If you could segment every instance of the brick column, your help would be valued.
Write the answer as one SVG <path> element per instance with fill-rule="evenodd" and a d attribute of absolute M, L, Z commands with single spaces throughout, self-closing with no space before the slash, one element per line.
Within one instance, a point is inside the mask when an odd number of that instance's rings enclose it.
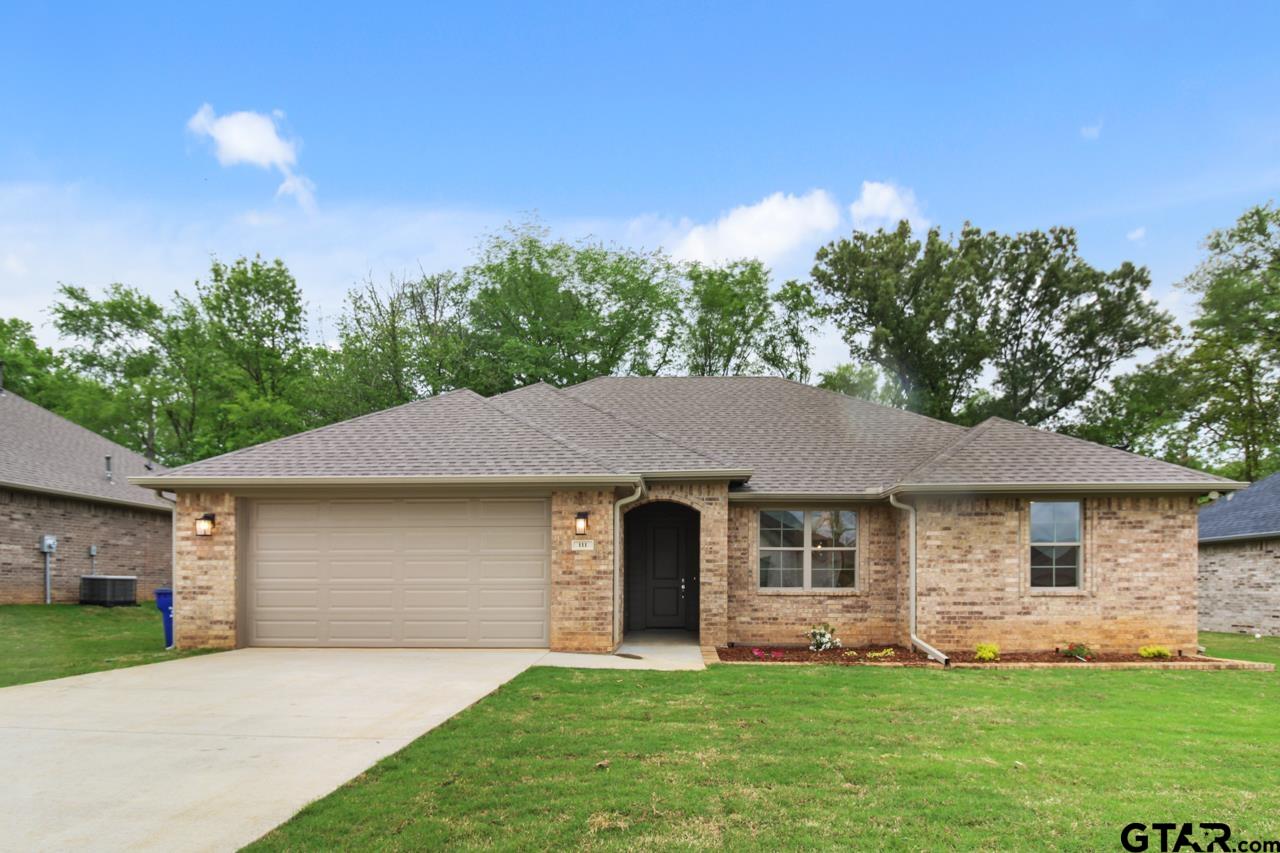
<path fill-rule="evenodd" d="M 237 592 L 236 513 L 234 496 L 225 492 L 179 492 L 174 513 L 175 553 L 173 576 L 174 596 L 175 644 L 181 649 L 204 648 L 234 648 L 237 643 Z M 195 536 L 195 519 L 206 513 L 216 514 L 216 527 L 211 537 Z"/>
<path fill-rule="evenodd" d="M 553 491 L 551 499 L 551 571 L 552 575 L 550 645 L 553 651 L 611 653 L 616 647 L 614 636 L 613 490 L 585 490 L 581 491 Z M 574 525 L 577 512 L 589 512 L 589 533 L 584 537 L 574 537 Z M 591 540 L 594 544 L 593 550 L 573 550 L 572 541 L 576 538 Z"/>

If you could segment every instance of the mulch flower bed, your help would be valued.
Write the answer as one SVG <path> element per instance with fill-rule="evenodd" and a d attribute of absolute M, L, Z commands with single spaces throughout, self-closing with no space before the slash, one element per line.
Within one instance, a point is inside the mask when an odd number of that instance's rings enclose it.
<path fill-rule="evenodd" d="M 1068 665 L 1086 665 L 1090 663 L 1168 663 L 1172 664 L 1201 662 L 1205 660 L 1196 656 L 1160 658 L 1145 658 L 1136 653 L 1095 653 L 1085 661 L 1050 650 L 1034 652 L 1001 652 L 998 661 L 978 661 L 973 651 L 949 652 L 948 655 L 952 663 L 987 664 L 994 666 L 1004 663 L 1054 663 Z"/>
<path fill-rule="evenodd" d="M 798 663 L 814 663 L 844 665 L 889 664 L 912 666 L 924 666 L 930 663 L 929 658 L 919 651 L 900 646 L 889 646 L 879 645 L 853 648 L 834 649 L 818 652 L 802 647 L 764 646 L 746 646 L 718 647 L 717 652 L 720 660 L 726 662 Z M 892 654 L 884 654 L 889 649 Z"/>

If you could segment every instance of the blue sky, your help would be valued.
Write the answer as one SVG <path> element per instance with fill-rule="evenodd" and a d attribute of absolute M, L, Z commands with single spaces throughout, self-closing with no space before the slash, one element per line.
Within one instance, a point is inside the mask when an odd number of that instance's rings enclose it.
<path fill-rule="evenodd" d="M 1280 192 L 1280 4 L 1139 3 L 962 5 L 677 3 L 405 6 L 222 3 L 210 11 L 173 11 L 173 4 L 67 11 L 52 5 L 12 4 L 0 12 L 0 313 L 47 325 L 45 310 L 59 280 L 94 287 L 121 280 L 162 296 L 204 275 L 210 255 L 278 254 L 295 270 L 315 314 L 335 315 L 346 287 L 359 278 L 464 264 L 480 236 L 532 211 L 563 236 L 594 236 L 704 259 L 759 253 L 782 276 L 803 275 L 820 243 L 900 215 L 953 230 L 967 220 L 1000 231 L 1075 225 L 1089 260 L 1108 267 L 1127 259 L 1151 267 L 1161 302 L 1186 317 L 1185 298 L 1171 287 L 1195 265 L 1204 234 Z M 844 358 L 843 347 L 829 334 L 819 350 L 819 367 Z"/>

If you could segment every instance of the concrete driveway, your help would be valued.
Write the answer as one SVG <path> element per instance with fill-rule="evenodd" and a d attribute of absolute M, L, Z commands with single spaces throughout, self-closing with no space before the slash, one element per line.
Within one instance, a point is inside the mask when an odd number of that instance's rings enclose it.
<path fill-rule="evenodd" d="M 545 651 L 481 651 L 248 649 L 0 689 L 0 850 L 108 850 L 227 851 L 252 841 L 316 799 L 471 704 L 547 655 Z"/>

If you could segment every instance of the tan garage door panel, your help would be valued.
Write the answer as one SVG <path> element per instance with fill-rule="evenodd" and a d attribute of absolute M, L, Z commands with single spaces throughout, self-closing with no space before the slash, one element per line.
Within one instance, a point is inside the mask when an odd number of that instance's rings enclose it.
<path fill-rule="evenodd" d="M 550 525 L 548 501 L 540 499 L 460 499 L 456 500 L 372 499 L 366 500 L 257 501 L 252 502 L 246 570 L 246 641 L 251 645 L 310 646 L 437 646 L 544 647 L 549 643 Z"/>

